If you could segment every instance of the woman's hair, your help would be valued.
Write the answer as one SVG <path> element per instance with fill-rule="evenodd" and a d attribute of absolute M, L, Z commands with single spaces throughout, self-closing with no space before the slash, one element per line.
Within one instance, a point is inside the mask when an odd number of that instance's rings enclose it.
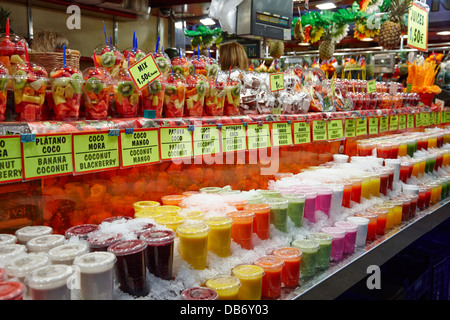
<path fill-rule="evenodd" d="M 68 48 L 68 41 L 64 35 L 59 32 L 57 32 L 50 30 L 44 30 L 37 33 L 33 41 L 32 45 L 32 49 L 37 52 L 52 52 L 58 49 L 62 49 L 64 45 Z"/>
<path fill-rule="evenodd" d="M 219 61 L 222 70 L 226 71 L 232 68 L 238 68 L 242 70 L 248 70 L 248 60 L 246 52 L 243 46 L 236 42 L 228 42 L 219 46 Z"/>

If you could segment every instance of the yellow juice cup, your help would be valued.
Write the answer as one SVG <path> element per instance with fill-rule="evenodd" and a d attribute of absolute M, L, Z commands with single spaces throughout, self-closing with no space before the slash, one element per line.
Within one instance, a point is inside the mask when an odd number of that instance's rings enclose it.
<path fill-rule="evenodd" d="M 407 144 L 405 142 L 401 142 L 399 146 L 398 156 L 401 157 L 406 156 L 407 154 Z"/>
<path fill-rule="evenodd" d="M 396 226 L 401 224 L 402 218 L 403 204 L 401 201 L 393 200 L 389 200 L 391 201 L 386 201 L 386 203 L 394 206 L 394 212 L 393 225 Z"/>
<path fill-rule="evenodd" d="M 182 209 L 179 214 L 180 215 L 184 217 L 185 219 L 189 220 L 193 220 L 200 221 L 204 219 L 205 215 L 203 212 L 199 211 L 195 211 L 187 209 Z"/>
<path fill-rule="evenodd" d="M 450 166 L 450 152 L 447 152 L 443 154 L 443 166 Z"/>
<path fill-rule="evenodd" d="M 185 220 L 182 216 L 176 215 L 166 215 L 162 215 L 155 218 L 155 222 L 164 226 L 176 232 L 178 227 L 179 226 L 185 222 Z"/>
<path fill-rule="evenodd" d="M 425 174 L 426 162 L 426 158 L 419 158 L 419 174 L 423 176 Z"/>
<path fill-rule="evenodd" d="M 160 206 L 160 203 L 156 201 L 139 201 L 135 203 L 134 202 L 133 206 L 135 213 L 140 211 L 145 210 L 152 208 L 154 208 Z"/>
<path fill-rule="evenodd" d="M 419 177 L 420 169 L 420 163 L 418 159 L 414 159 L 412 160 L 414 164 L 413 166 L 412 175 L 416 177 Z"/>
<path fill-rule="evenodd" d="M 380 174 L 373 174 L 370 180 L 370 194 L 375 197 L 379 197 L 380 190 L 381 180 Z"/>
<path fill-rule="evenodd" d="M 148 218 L 155 219 L 164 215 L 160 212 L 155 210 L 154 208 L 150 208 L 150 209 L 141 210 L 137 212 L 135 212 L 134 217 L 135 218 Z"/>
<path fill-rule="evenodd" d="M 437 136 L 433 135 L 434 136 L 430 136 L 428 140 L 428 149 L 433 148 L 437 148 Z"/>
<path fill-rule="evenodd" d="M 370 185 L 371 177 L 370 175 L 366 175 L 362 177 L 361 192 L 361 197 L 368 199 L 370 199 Z"/>
<path fill-rule="evenodd" d="M 238 300 L 260 300 L 262 291 L 262 279 L 264 275 L 264 270 L 262 267 L 254 265 L 240 265 L 232 268 L 232 275 L 236 277 L 240 280 L 241 284 L 238 295 Z"/>
<path fill-rule="evenodd" d="M 241 285 L 240 281 L 237 277 L 233 276 L 223 275 L 225 276 L 220 276 L 210 279 L 206 281 L 206 286 L 211 289 L 217 292 L 218 296 L 218 300 L 237 300 L 238 298 L 239 289 Z"/>
<path fill-rule="evenodd" d="M 388 212 L 386 216 L 386 223 L 385 230 L 389 230 L 393 228 L 395 219 L 395 211 L 394 213 L 395 206 L 391 204 L 389 204 L 385 202 L 385 203 L 377 205 L 374 206 L 374 209 L 380 209 L 387 210 Z"/>
<path fill-rule="evenodd" d="M 181 258 L 185 261 L 190 264 L 192 268 L 199 270 L 205 269 L 207 265 L 208 237 L 211 228 L 205 223 L 201 222 L 189 222 L 181 225 L 176 229 L 179 239 L 179 244 L 178 248 Z"/>
<path fill-rule="evenodd" d="M 221 257 L 227 257 L 230 255 L 231 233 L 231 228 L 233 223 L 233 219 L 229 217 L 223 216 L 218 216 L 216 217 L 212 217 L 202 220 L 210 227 L 210 231 L 208 237 L 208 250 L 216 254 Z"/>
<path fill-rule="evenodd" d="M 162 205 L 157 207 L 156 206 L 155 210 L 160 212 L 165 215 L 175 214 L 175 215 L 180 213 L 181 209 L 181 207 L 173 205 Z"/>

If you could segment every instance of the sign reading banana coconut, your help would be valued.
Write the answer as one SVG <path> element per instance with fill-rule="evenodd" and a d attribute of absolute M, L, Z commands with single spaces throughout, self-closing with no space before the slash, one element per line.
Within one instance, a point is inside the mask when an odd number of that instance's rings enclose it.
<path fill-rule="evenodd" d="M 137 88 L 140 90 L 144 89 L 147 85 L 156 79 L 161 76 L 161 72 L 152 54 L 149 54 L 144 58 L 128 68 L 128 70 Z"/>
<path fill-rule="evenodd" d="M 427 51 L 428 35 L 428 11 L 417 4 L 412 2 L 408 14 L 408 35 L 407 42 L 408 46 L 422 51 Z"/>

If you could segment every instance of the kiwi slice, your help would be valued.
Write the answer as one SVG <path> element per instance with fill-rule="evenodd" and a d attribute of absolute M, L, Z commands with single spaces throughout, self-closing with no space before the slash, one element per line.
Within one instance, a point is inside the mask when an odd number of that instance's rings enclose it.
<path fill-rule="evenodd" d="M 155 80 L 149 84 L 149 93 L 151 94 L 155 94 L 161 91 L 161 82 L 159 80 Z"/>
<path fill-rule="evenodd" d="M 124 81 L 118 85 L 117 91 L 125 97 L 127 97 L 134 93 L 134 89 L 135 90 L 133 82 L 129 81 Z"/>
<path fill-rule="evenodd" d="M 0 76 L 0 91 L 5 91 L 7 87 L 9 80 L 9 78 L 8 77 Z"/>
<path fill-rule="evenodd" d="M 102 55 L 101 56 L 100 61 L 102 65 L 102 66 L 107 68 L 112 67 L 115 65 L 115 61 L 116 59 L 114 53 L 110 52 L 107 52 Z"/>
<path fill-rule="evenodd" d="M 101 80 L 98 79 L 94 77 L 93 77 L 91 78 L 90 78 L 86 81 L 85 90 L 89 92 L 94 92 L 92 93 L 96 94 L 100 93 L 103 88 L 103 84 L 102 84 Z"/>
<path fill-rule="evenodd" d="M 161 73 L 165 73 L 167 71 L 168 67 L 168 63 L 164 57 L 157 57 L 155 60 L 156 63 L 158 67 L 161 72 Z"/>
<path fill-rule="evenodd" d="M 177 93 L 177 87 L 172 85 L 167 85 L 165 89 L 165 93 L 171 95 L 169 94 L 173 94 Z"/>
<path fill-rule="evenodd" d="M 198 80 L 196 87 L 197 93 L 201 96 L 203 96 L 205 94 L 206 88 L 206 83 L 204 81 L 200 80 L 199 82 Z"/>
<path fill-rule="evenodd" d="M 188 70 L 189 68 L 189 74 L 193 76 L 195 75 L 195 69 L 194 65 L 190 64 L 189 65 Z"/>
<path fill-rule="evenodd" d="M 19 70 L 15 73 L 14 82 L 14 89 L 15 89 L 19 90 L 24 88 L 27 82 L 27 73 L 23 70 Z"/>
<path fill-rule="evenodd" d="M 71 84 L 76 94 L 80 94 L 82 91 L 82 85 L 83 79 L 81 75 L 77 73 L 76 73 L 71 76 Z"/>
<path fill-rule="evenodd" d="M 184 70 L 182 66 L 176 65 L 174 66 L 173 67 L 173 72 L 174 74 L 178 74 L 182 75 L 184 74 Z"/>
<path fill-rule="evenodd" d="M 238 86 L 234 87 L 231 91 L 232 95 L 235 97 L 239 97 L 240 95 L 240 86 Z"/>
<path fill-rule="evenodd" d="M 135 57 L 135 61 L 137 62 L 143 59 L 143 57 L 144 59 L 146 55 L 142 52 L 137 52 L 139 53 L 136 53 Z"/>

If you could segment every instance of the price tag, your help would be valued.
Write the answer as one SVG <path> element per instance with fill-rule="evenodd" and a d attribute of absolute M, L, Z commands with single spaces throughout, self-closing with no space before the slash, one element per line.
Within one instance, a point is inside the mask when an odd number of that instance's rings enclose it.
<path fill-rule="evenodd" d="M 222 152 L 221 151 L 220 146 L 220 130 L 215 126 L 203 126 L 194 129 L 193 133 L 194 149 L 194 156 L 210 155 Z"/>
<path fill-rule="evenodd" d="M 332 120 L 328 122 L 328 128 L 327 126 L 328 134 L 328 139 L 331 140 L 341 139 L 344 138 L 344 134 L 343 121 L 340 119 L 336 119 L 338 120 Z"/>
<path fill-rule="evenodd" d="M 356 120 L 354 119 L 346 119 L 345 122 L 345 138 L 352 138 L 356 136 Z"/>
<path fill-rule="evenodd" d="M 22 142 L 24 179 L 32 179 L 69 174 L 73 174 L 72 147 L 72 140 L 71 135 L 56 134 L 54 135 L 37 135 L 34 142 Z"/>
<path fill-rule="evenodd" d="M 84 173 L 88 172 L 119 168 L 120 164 L 119 159 L 119 136 L 111 136 L 107 133 L 76 133 L 72 135 L 74 170 L 75 173 Z"/>
<path fill-rule="evenodd" d="M 277 91 L 284 90 L 284 82 L 283 73 L 272 73 L 269 75 L 270 79 L 270 90 L 273 92 Z"/>
<path fill-rule="evenodd" d="M 389 129 L 390 131 L 394 131 L 398 130 L 398 122 L 399 120 L 398 115 L 391 115 L 390 118 Z"/>
<path fill-rule="evenodd" d="M 421 127 L 423 124 L 422 117 L 422 113 L 417 113 L 415 116 L 415 126 L 417 127 Z"/>
<path fill-rule="evenodd" d="M 271 146 L 270 139 L 270 127 L 268 123 L 264 123 L 262 126 L 255 124 L 249 124 L 247 130 L 248 148 L 249 150 L 253 149 L 268 148 Z"/>
<path fill-rule="evenodd" d="M 246 140 L 246 131 L 244 125 L 224 125 L 222 128 L 222 146 L 223 152 L 230 152 L 246 150 L 247 149 Z"/>
<path fill-rule="evenodd" d="M 410 128 L 414 128 L 414 114 L 407 114 L 407 126 L 408 130 Z"/>
<path fill-rule="evenodd" d="M 445 124 L 446 122 L 446 113 L 447 112 L 444 111 L 440 112 L 440 122 L 441 124 Z"/>
<path fill-rule="evenodd" d="M 130 134 L 123 132 L 120 133 L 121 159 L 122 160 L 121 164 L 122 168 L 159 162 L 159 144 L 158 129 L 136 129 Z"/>
<path fill-rule="evenodd" d="M 161 160 L 171 160 L 189 157 L 193 156 L 192 139 L 192 134 L 187 127 L 168 127 L 164 128 L 160 128 L 160 155 Z"/>
<path fill-rule="evenodd" d="M 367 118 L 365 117 L 363 118 L 358 118 L 356 121 L 356 136 L 367 135 Z"/>
<path fill-rule="evenodd" d="M 290 123 L 284 122 L 273 122 L 272 125 L 272 137 L 273 145 L 276 146 L 289 146 L 293 144 L 292 135 L 292 126 Z"/>
<path fill-rule="evenodd" d="M 380 127 L 379 132 L 382 133 L 388 131 L 389 127 L 389 121 L 388 117 L 383 116 L 383 117 L 380 118 Z"/>
<path fill-rule="evenodd" d="M 371 117 L 370 116 L 368 125 L 369 129 L 369 135 L 378 134 L 378 118 L 376 117 Z"/>
<path fill-rule="evenodd" d="M 376 80 L 375 79 L 367 81 L 367 93 L 371 93 L 376 92 L 377 88 L 376 87 Z"/>
<path fill-rule="evenodd" d="M 440 117 L 441 113 L 439 112 L 434 112 L 434 124 L 439 125 L 440 123 Z"/>
<path fill-rule="evenodd" d="M 406 115 L 399 115 L 399 125 L 398 129 L 401 130 L 407 129 L 406 128 L 407 123 L 407 119 Z"/>
<path fill-rule="evenodd" d="M 130 67 L 128 69 L 132 79 L 139 90 L 144 89 L 147 85 L 160 76 L 161 76 L 161 72 L 158 67 L 156 63 L 152 54 L 149 54 L 144 58 Z"/>
<path fill-rule="evenodd" d="M 412 83 L 408 83 L 407 85 L 406 92 L 409 93 L 411 92 L 412 88 Z"/>
<path fill-rule="evenodd" d="M 311 142 L 311 132 L 309 123 L 305 122 L 294 122 L 293 130 L 294 140 L 294 144 L 296 145 L 300 144 L 309 143 Z"/>
<path fill-rule="evenodd" d="M 450 123 L 450 111 L 446 111 L 445 119 L 445 123 Z"/>
<path fill-rule="evenodd" d="M 408 31 L 407 46 L 423 51 L 427 51 L 428 39 L 428 11 L 417 4 L 412 2 L 408 14 Z"/>
<path fill-rule="evenodd" d="M 312 135 L 313 141 L 320 141 L 327 140 L 327 125 L 326 121 L 322 120 L 313 120 L 312 123 Z"/>
<path fill-rule="evenodd" d="M 22 161 L 22 157 L 20 137 L 12 136 L 4 137 L 0 138 L 0 183 L 9 182 L 21 181 L 23 176 Z"/>

